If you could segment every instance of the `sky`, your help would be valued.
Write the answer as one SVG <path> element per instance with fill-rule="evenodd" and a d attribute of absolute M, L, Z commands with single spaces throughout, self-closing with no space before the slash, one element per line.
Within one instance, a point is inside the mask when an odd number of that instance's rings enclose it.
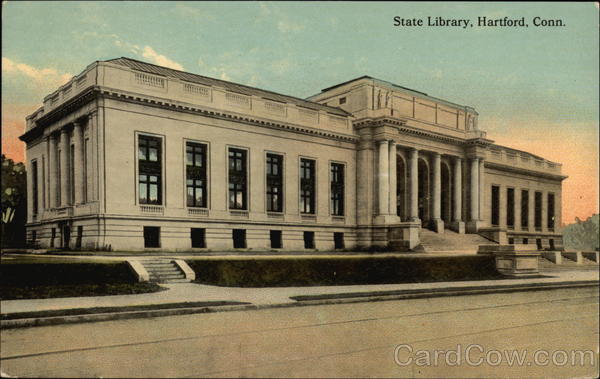
<path fill-rule="evenodd" d="M 71 1 L 66 2 L 2 1 L 2 152 L 16 161 L 24 160 L 24 146 L 17 138 L 24 131 L 24 118 L 40 106 L 44 97 L 94 61 L 124 56 L 178 69 L 304 98 L 317 93 L 322 89 L 363 75 L 369 75 L 457 103 L 475 107 L 479 114 L 479 125 L 495 143 L 527 151 L 563 164 L 563 174 L 570 176 L 563 183 L 563 223 L 572 223 L 576 216 L 583 220 L 598 211 L 599 22 L 598 3 L 464 3 L 424 2 L 406 3 L 384 2 L 115 2 Z M 470 19 L 475 27 L 395 27 L 394 16 L 410 19 L 419 18 L 427 25 L 427 18 Z M 529 28 L 499 27 L 486 28 L 477 26 L 478 17 L 519 19 L 524 16 Z M 533 17 L 563 21 L 563 27 L 533 27 Z"/>

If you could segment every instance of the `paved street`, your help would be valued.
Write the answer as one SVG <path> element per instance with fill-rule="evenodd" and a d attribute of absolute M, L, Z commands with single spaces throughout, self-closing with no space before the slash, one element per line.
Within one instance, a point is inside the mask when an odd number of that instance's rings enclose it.
<path fill-rule="evenodd" d="M 4 330 L 1 335 L 2 372 L 12 376 L 91 377 L 195 377 L 200 376 L 337 377 L 479 377 L 486 376 L 535 377 L 596 377 L 598 372 L 598 288 L 580 288 L 559 290 L 317 306 L 192 315 Z M 518 354 L 527 353 L 523 365 L 509 365 L 502 355 L 505 350 L 517 350 Z M 584 356 L 582 366 L 577 351 L 594 351 Z M 433 350 L 453 350 L 458 353 L 442 354 Z"/>

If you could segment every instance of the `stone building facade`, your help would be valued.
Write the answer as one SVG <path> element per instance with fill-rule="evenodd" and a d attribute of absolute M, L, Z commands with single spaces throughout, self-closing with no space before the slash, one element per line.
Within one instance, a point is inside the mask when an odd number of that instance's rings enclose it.
<path fill-rule="evenodd" d="M 494 144 L 479 127 L 475 109 L 366 76 L 331 87 L 306 100 L 124 58 L 91 63 L 84 71 L 44 99 L 44 105 L 28 117 L 26 131 L 21 139 L 27 143 L 28 201 L 28 242 L 46 248 L 191 251 L 222 250 L 291 251 L 349 249 L 380 247 L 405 250 L 417 248 L 422 227 L 441 233 L 477 233 L 497 242 L 537 244 L 539 248 L 561 248 L 561 166 L 532 154 Z"/>

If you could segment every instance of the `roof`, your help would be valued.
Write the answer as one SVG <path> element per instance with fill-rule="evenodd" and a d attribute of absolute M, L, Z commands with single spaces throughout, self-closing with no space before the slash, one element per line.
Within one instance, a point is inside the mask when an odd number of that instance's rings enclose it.
<path fill-rule="evenodd" d="M 123 66 L 128 67 L 134 70 L 146 72 L 152 74 L 175 78 L 186 81 L 203 85 L 223 87 L 228 90 L 246 95 L 253 95 L 275 101 L 294 104 L 303 107 L 315 110 L 322 110 L 334 114 L 342 116 L 351 116 L 351 114 L 340 108 L 333 107 L 291 96 L 285 95 L 270 91 L 235 83 L 213 78 L 156 65 L 125 57 L 121 57 L 104 61 Z"/>
<path fill-rule="evenodd" d="M 321 94 L 328 91 L 350 83 L 364 79 L 372 80 L 374 84 L 381 86 L 386 87 L 393 89 L 398 89 L 402 91 L 410 93 L 415 96 L 423 97 L 439 103 L 447 105 L 453 107 L 465 108 L 467 107 L 473 109 L 472 107 L 459 104 L 455 103 L 429 95 L 427 93 L 419 91 L 406 87 L 387 81 L 375 78 L 367 75 L 362 76 L 344 82 L 321 90 Z M 311 97 L 317 96 L 316 94 Z"/>

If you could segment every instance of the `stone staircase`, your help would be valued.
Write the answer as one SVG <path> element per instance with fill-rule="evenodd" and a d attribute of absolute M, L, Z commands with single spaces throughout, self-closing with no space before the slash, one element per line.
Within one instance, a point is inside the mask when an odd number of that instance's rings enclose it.
<path fill-rule="evenodd" d="M 495 244 L 495 242 L 489 240 L 477 234 L 460 234 L 448 229 L 441 234 L 425 229 L 421 229 L 420 234 L 420 244 L 413 250 L 416 252 L 436 254 L 477 254 L 479 245 L 484 245 Z"/>
<path fill-rule="evenodd" d="M 171 283 L 182 282 L 189 282 L 190 280 L 186 278 L 185 274 L 173 260 L 163 259 L 144 259 L 139 261 L 149 274 L 149 281 L 154 282 Z"/>

